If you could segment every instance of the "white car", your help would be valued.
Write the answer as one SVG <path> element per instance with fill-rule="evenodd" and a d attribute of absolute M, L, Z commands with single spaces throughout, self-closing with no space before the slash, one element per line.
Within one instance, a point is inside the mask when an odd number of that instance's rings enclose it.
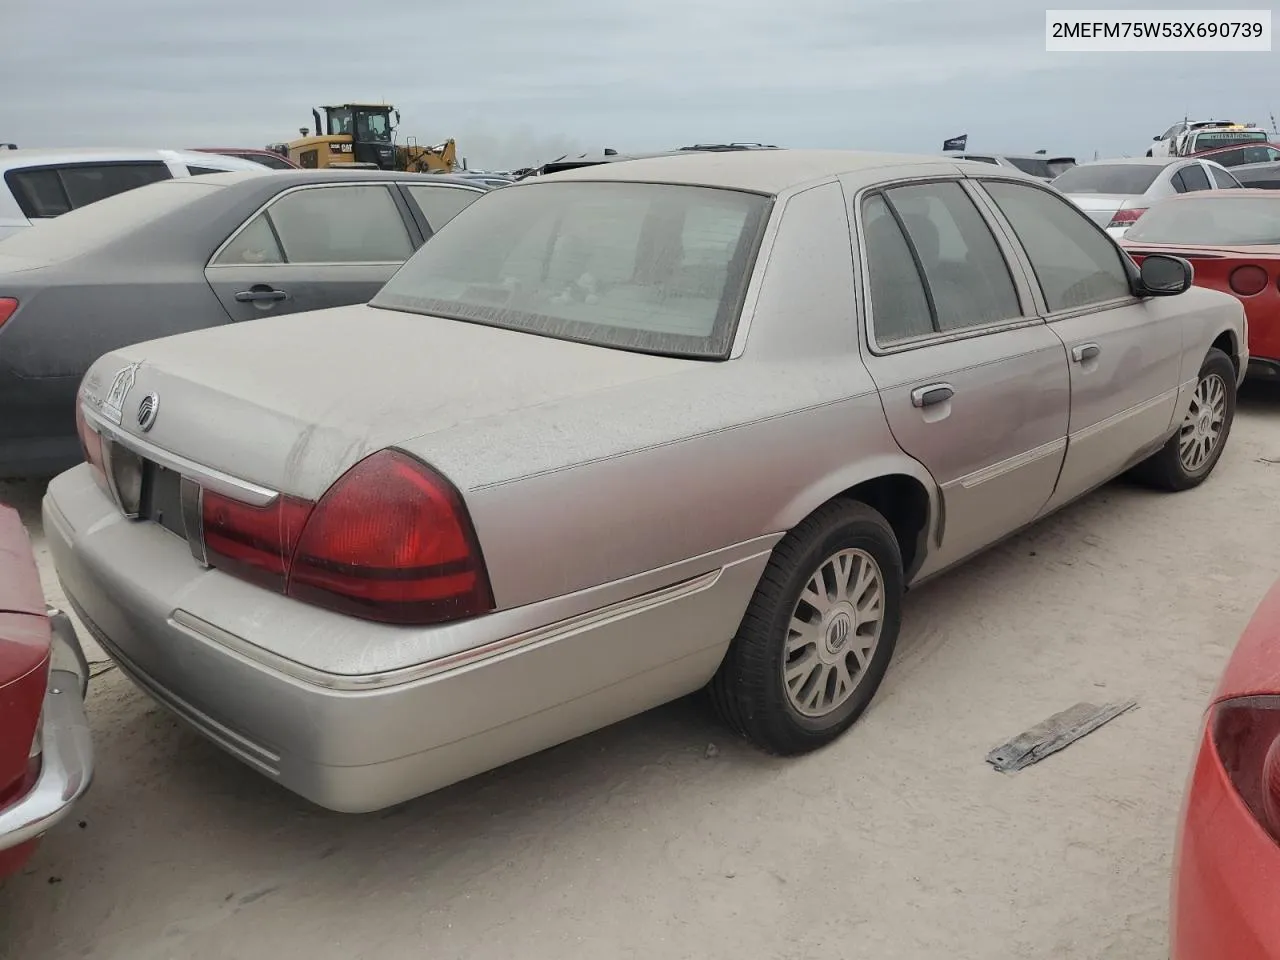
<path fill-rule="evenodd" d="M 1184 121 L 1172 126 L 1162 134 L 1153 138 L 1154 143 L 1147 153 L 1148 158 L 1187 156 L 1209 149 L 1253 142 L 1266 143 L 1270 137 L 1266 130 L 1253 124 L 1240 124 L 1229 121 Z"/>
<path fill-rule="evenodd" d="M 1196 191 L 1241 188 L 1241 183 L 1221 165 L 1211 160 L 1194 158 L 1162 157 L 1158 158 L 1129 158 L 1095 161 L 1075 166 L 1052 181 L 1051 185 L 1063 194 L 1115 239 L 1120 239 L 1153 203 L 1164 198 Z"/>
<path fill-rule="evenodd" d="M 43 219 L 48 219 L 119 193 L 165 179 L 223 172 L 246 171 L 262 172 L 261 165 L 244 159 L 190 151 L 159 149 L 0 149 L 0 240 Z"/>

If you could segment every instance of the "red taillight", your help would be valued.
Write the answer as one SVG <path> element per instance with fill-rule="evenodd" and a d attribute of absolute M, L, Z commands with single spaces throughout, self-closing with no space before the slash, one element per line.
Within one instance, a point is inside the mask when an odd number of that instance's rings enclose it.
<path fill-rule="evenodd" d="M 1268 284 L 1268 275 L 1264 269 L 1255 265 L 1245 265 L 1236 268 L 1229 276 L 1228 283 L 1233 292 L 1241 296 L 1252 296 L 1262 291 Z"/>
<path fill-rule="evenodd" d="M 13 314 L 17 309 L 19 305 L 19 301 L 13 298 L 0 297 L 0 326 L 2 326 Z"/>
<path fill-rule="evenodd" d="M 1249 697 L 1223 702 L 1214 708 L 1211 720 L 1211 731 L 1215 748 L 1228 777 L 1242 800 L 1257 821 L 1275 841 L 1280 842 L 1280 697 Z"/>
<path fill-rule="evenodd" d="M 313 505 L 308 501 L 282 496 L 266 507 L 256 507 L 205 489 L 202 495 L 202 525 L 206 560 L 213 566 L 246 580 L 280 592 L 284 591 L 293 550 Z"/>
<path fill-rule="evenodd" d="M 425 624 L 479 615 L 493 609 L 492 595 L 480 551 L 461 497 L 448 481 L 412 456 L 396 451 L 382 451 L 361 461 L 335 482 L 315 506 L 298 540 L 288 578 L 289 596 L 363 618 L 387 622 Z"/>
<path fill-rule="evenodd" d="M 1147 208 L 1123 208 L 1115 212 L 1109 224 L 1109 227 L 1129 227 L 1134 223 L 1145 213 Z"/>
<path fill-rule="evenodd" d="M 75 407 L 76 426 L 83 457 L 88 464 L 101 489 L 107 490 L 101 435 L 89 425 L 83 411 L 84 394 L 82 385 L 76 396 Z"/>

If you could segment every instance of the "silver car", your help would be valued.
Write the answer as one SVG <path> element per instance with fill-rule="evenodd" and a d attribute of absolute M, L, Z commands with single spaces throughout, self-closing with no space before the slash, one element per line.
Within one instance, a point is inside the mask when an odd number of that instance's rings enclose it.
<path fill-rule="evenodd" d="M 1077 165 L 1054 179 L 1051 184 L 1070 199 L 1114 238 L 1119 240 L 1152 204 L 1162 199 L 1184 193 L 1205 190 L 1241 188 L 1240 182 L 1220 164 L 1206 159 L 1158 157 L 1154 158 L 1130 158 L 1098 161 Z"/>
<path fill-rule="evenodd" d="M 1133 467 L 1164 489 L 1192 488 L 1211 473 L 1227 439 L 1247 350 L 1239 301 L 1191 285 L 1187 262 L 1153 254 L 1139 267 L 1059 193 L 1014 171 L 935 158 L 818 151 L 746 151 L 634 160 L 533 179 L 485 194 L 417 253 L 370 303 L 195 332 L 111 352 L 89 370 L 79 398 L 86 463 L 54 479 L 44 502 L 45 529 L 60 578 L 83 621 L 128 676 L 193 727 L 257 770 L 325 807 L 365 812 L 397 803 L 708 686 L 728 724 L 766 750 L 791 755 L 824 745 L 850 726 L 873 698 L 897 643 L 904 591 Z"/>

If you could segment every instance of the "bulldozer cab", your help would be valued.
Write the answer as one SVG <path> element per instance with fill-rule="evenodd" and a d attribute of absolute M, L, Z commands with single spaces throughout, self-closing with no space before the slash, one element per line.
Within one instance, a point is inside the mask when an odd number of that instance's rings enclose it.
<path fill-rule="evenodd" d="M 345 162 L 371 166 L 386 170 L 395 168 L 395 152 L 393 144 L 393 110 L 390 106 L 377 105 L 347 104 L 321 107 L 325 114 L 326 133 L 329 138 L 344 138 L 351 144 L 349 156 L 344 157 Z"/>

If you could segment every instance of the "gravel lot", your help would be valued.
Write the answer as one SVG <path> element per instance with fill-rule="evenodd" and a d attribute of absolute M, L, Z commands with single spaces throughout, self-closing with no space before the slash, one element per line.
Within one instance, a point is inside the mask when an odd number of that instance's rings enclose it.
<path fill-rule="evenodd" d="M 730 737 L 698 700 L 677 703 L 380 815 L 354 817 L 325 813 L 293 797 L 183 729 L 110 668 L 93 682 L 89 707 L 100 762 L 95 784 L 74 818 L 51 833 L 26 872 L 0 889 L 0 952 L 22 960 L 89 957 L 129 960 L 310 960 L 666 958 L 1111 958 L 1161 960 L 1165 957 L 1168 874 L 1175 819 L 1204 701 L 1240 631 L 1280 568 L 1274 501 L 1280 462 L 1280 394 L 1252 391 L 1245 398 L 1216 476 L 1195 492 L 1165 496 L 1115 484 L 911 596 L 897 659 L 873 706 L 853 731 L 827 750 L 792 762 L 765 758 Z M 1057 755 L 1012 777 L 994 773 L 983 761 L 988 749 L 1069 705 L 1131 697 L 1141 706 Z M 19 505 L 36 537 L 50 598 L 61 597 L 39 539 L 39 484 L 0 484 L 0 498 Z"/>

